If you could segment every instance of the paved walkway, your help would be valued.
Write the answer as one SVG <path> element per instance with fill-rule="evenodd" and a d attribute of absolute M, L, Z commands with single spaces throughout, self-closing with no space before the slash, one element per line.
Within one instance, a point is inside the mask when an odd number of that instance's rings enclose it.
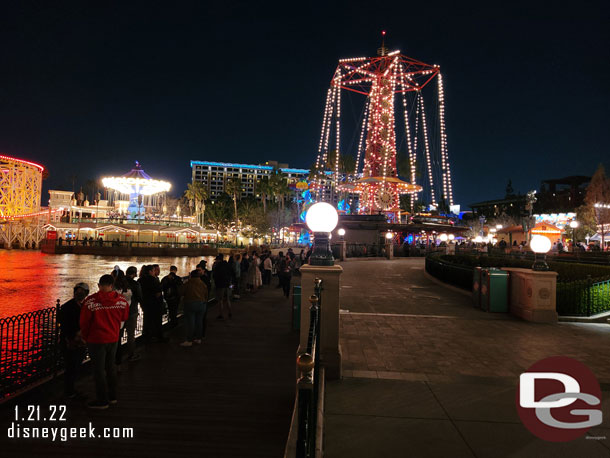
<path fill-rule="evenodd" d="M 263 290 L 234 303 L 233 319 L 229 321 L 216 321 L 217 306 L 208 311 L 208 333 L 202 345 L 189 348 L 178 347 L 184 336 L 184 328 L 174 330 L 169 344 L 153 344 L 142 349 L 143 359 L 131 364 L 120 373 L 119 403 L 105 411 L 91 411 L 84 407 L 84 401 L 72 401 L 67 404 L 66 423 L 20 422 L 21 426 L 86 427 L 90 421 L 98 434 L 105 427 L 134 427 L 134 439 L 69 439 L 66 443 L 44 439 L 7 439 L 7 430 L 14 416 L 13 405 L 0 407 L 0 457 L 98 456 L 103 457 L 195 457 L 282 457 L 289 429 L 295 394 L 295 354 L 298 344 L 298 335 L 291 330 L 291 307 L 278 288 Z M 40 405 L 43 417 L 49 405 L 66 404 L 61 395 L 61 383 L 51 383 L 17 400 L 23 411 L 27 405 Z M 80 383 L 82 391 L 93 394 L 92 378 L 86 376 Z"/>
<path fill-rule="evenodd" d="M 325 422 L 325 454 L 327 458 L 348 457 L 541 457 L 548 456 L 583 457 L 610 456 L 610 325 L 577 323 L 538 324 L 521 321 L 505 314 L 489 314 L 473 308 L 469 297 L 444 287 L 425 276 L 421 257 L 389 261 L 381 260 L 343 263 L 341 333 L 344 380 L 327 384 Z M 570 356 L 588 365 L 602 384 L 604 412 L 603 426 L 590 431 L 591 436 L 606 437 L 601 440 L 583 438 L 572 442 L 555 444 L 542 441 L 530 434 L 520 422 L 515 405 L 518 375 L 539 359 L 556 355 Z"/>

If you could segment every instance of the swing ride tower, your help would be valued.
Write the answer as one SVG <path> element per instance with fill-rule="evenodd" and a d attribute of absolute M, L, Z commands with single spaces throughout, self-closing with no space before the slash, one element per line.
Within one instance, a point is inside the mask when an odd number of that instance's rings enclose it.
<path fill-rule="evenodd" d="M 383 43 L 375 57 L 340 59 L 328 90 L 317 159 L 315 165 L 314 192 L 317 196 L 330 195 L 322 189 L 327 186 L 333 186 L 336 192 L 346 192 L 359 194 L 358 214 L 386 213 L 392 220 L 400 211 L 400 195 L 410 194 L 412 204 L 425 183 L 429 205 L 437 206 L 442 201 L 447 206 L 453 205 L 453 193 L 447 146 L 443 84 L 439 66 L 424 63 L 406 56 L 397 51 L 390 52 Z M 341 94 L 343 90 L 366 96 L 358 147 L 353 170 L 341 170 L 340 148 L 341 130 Z M 435 129 L 437 142 L 430 140 L 422 90 L 436 78 L 438 94 L 436 101 L 438 115 L 434 117 L 438 124 Z M 400 170 L 402 179 L 397 172 L 397 105 L 402 107 L 401 138 L 406 145 L 409 166 L 408 170 Z M 424 177 L 421 184 L 417 183 L 418 175 Z M 333 179 L 324 179 L 325 174 Z"/>

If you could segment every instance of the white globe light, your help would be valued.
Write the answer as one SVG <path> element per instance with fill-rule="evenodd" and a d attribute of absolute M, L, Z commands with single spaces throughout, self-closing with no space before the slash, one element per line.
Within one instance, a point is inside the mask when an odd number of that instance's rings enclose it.
<path fill-rule="evenodd" d="M 393 238 L 393 233 L 389 232 L 387 232 L 385 237 L 389 240 Z"/>
<path fill-rule="evenodd" d="M 453 240 L 455 239 L 455 235 L 453 234 L 449 234 L 448 237 L 449 240 Z"/>
<path fill-rule="evenodd" d="M 476 244 L 477 243 L 481 243 L 483 242 L 483 238 L 481 236 L 477 236 L 475 239 Z"/>
<path fill-rule="evenodd" d="M 440 240 L 444 242 L 448 240 L 448 235 L 446 234 L 441 234 L 440 236 Z"/>
<path fill-rule="evenodd" d="M 579 225 L 578 221 L 574 220 L 572 220 L 569 224 L 572 229 L 574 229 L 578 227 Z"/>
<path fill-rule="evenodd" d="M 310 207 L 306 214 L 306 223 L 310 230 L 314 232 L 331 232 L 337 226 L 338 220 L 338 214 L 335 208 L 330 204 L 323 202 L 318 202 Z"/>
<path fill-rule="evenodd" d="M 345 229 L 341 228 L 338 231 L 338 235 L 340 236 L 344 236 L 346 232 Z"/>
<path fill-rule="evenodd" d="M 546 253 L 550 250 L 552 245 L 550 239 L 544 236 L 540 235 L 533 235 L 530 241 L 530 246 L 533 252 L 538 253 Z"/>
<path fill-rule="evenodd" d="M 499 230 L 503 228 L 503 225 L 499 224 L 497 224 L 496 227 L 497 230 Z"/>

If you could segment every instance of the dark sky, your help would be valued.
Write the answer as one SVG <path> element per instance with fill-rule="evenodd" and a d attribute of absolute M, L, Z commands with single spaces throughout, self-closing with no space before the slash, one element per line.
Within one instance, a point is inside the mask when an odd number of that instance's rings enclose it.
<path fill-rule="evenodd" d="M 456 201 L 463 204 L 502 196 L 509 177 L 518 192 L 538 187 L 541 179 L 592 173 L 601 161 L 609 168 L 610 50 L 610 9 L 607 2 L 578 2 L 565 9 L 560 2 L 501 2 L 503 6 L 474 7 L 463 1 L 449 8 L 438 2 L 315 2 L 213 2 L 116 2 L 52 2 L 28 1 L 3 4 L 0 26 L 0 152 L 41 162 L 51 173 L 44 187 L 70 187 L 72 174 L 83 180 L 127 172 L 136 158 L 152 177 L 169 179 L 180 192 L 190 178 L 189 159 L 258 163 L 273 158 L 297 167 L 308 167 L 315 159 L 326 91 L 339 58 L 373 55 L 379 45 L 379 31 L 387 29 L 389 47 L 424 62 L 440 65 L 444 76 L 449 149 Z"/>

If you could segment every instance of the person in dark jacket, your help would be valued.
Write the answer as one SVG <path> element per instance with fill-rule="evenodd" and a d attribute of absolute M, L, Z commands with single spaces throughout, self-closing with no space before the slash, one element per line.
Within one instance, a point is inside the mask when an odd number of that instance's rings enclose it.
<path fill-rule="evenodd" d="M 199 279 L 199 272 L 194 270 L 185 284 L 181 286 L 180 292 L 184 298 L 184 306 L 186 329 L 187 333 L 186 340 L 179 345 L 186 347 L 190 347 L 194 344 L 201 344 L 202 340 L 205 336 L 205 329 L 207 308 L 208 292 L 207 288 L 203 282 Z"/>
<path fill-rule="evenodd" d="M 216 319 L 224 319 L 224 312 L 225 304 L 228 311 L 229 318 L 232 318 L 232 311 L 230 301 L 230 288 L 232 275 L 232 271 L 228 263 L 223 259 L 223 255 L 219 254 L 216 258 L 212 269 L 212 273 L 215 286 L 216 295 L 219 305 L 219 314 Z"/>
<path fill-rule="evenodd" d="M 143 337 L 145 342 L 151 342 L 153 338 L 164 342 L 162 328 L 162 308 L 161 310 L 162 291 L 160 281 L 153 274 L 152 266 L 143 266 L 139 280 L 142 292 L 142 301 L 141 303 L 144 316 L 143 319 Z"/>
<path fill-rule="evenodd" d="M 206 268 L 207 261 L 201 261 L 196 267 L 197 272 L 198 270 L 200 281 L 201 281 L 205 284 L 208 291 L 209 293 L 211 290 L 211 282 L 209 274 Z"/>
<path fill-rule="evenodd" d="M 179 290 L 182 285 L 182 279 L 177 274 L 177 266 L 170 266 L 170 273 L 161 280 L 161 285 L 163 292 L 163 296 L 168 306 L 169 327 L 173 328 L 178 325 L 177 321 L 178 305 L 179 307 L 180 297 Z"/>
<path fill-rule="evenodd" d="M 279 283 L 283 290 L 284 296 L 289 299 L 290 290 L 291 276 L 290 258 L 285 256 L 280 250 L 279 257 L 277 263 L 277 269 L 278 273 Z"/>
<path fill-rule="evenodd" d="M 126 270 L 125 281 L 126 279 L 128 293 L 123 293 L 124 297 L 129 298 L 130 307 L 129 308 L 129 317 L 120 331 L 119 342 L 117 349 L 116 365 L 119 366 L 122 361 L 123 350 L 121 343 L 124 333 L 127 332 L 127 341 L 126 345 L 127 355 L 127 360 L 131 362 L 140 359 L 140 355 L 135 352 L 135 332 L 137 324 L 137 319 L 139 315 L 139 305 L 142 300 L 142 291 L 140 285 L 135 279 L 137 272 L 137 267 L 131 266 Z"/>
<path fill-rule="evenodd" d="M 58 315 L 58 320 L 60 327 L 60 346 L 64 359 L 65 368 L 64 377 L 64 395 L 70 399 L 75 397 L 79 394 L 75 389 L 75 383 L 79 370 L 86 355 L 86 345 L 81 335 L 79 322 L 81 305 L 89 293 L 89 286 L 85 283 L 79 283 L 75 285 L 73 292 L 73 298 L 60 307 Z"/>

